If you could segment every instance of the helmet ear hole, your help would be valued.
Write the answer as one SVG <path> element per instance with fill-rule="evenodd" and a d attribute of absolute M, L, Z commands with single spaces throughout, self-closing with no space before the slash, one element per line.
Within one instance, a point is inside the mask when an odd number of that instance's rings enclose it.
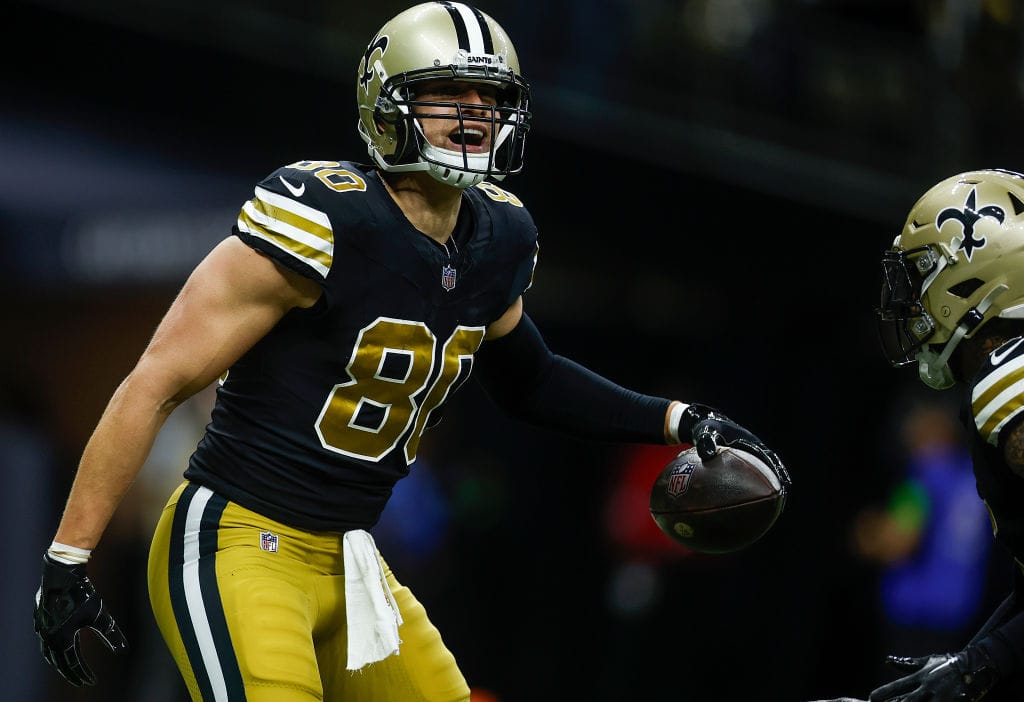
<path fill-rule="evenodd" d="M 971 278 L 960 282 L 948 289 L 948 292 L 962 299 L 967 299 L 979 288 L 984 285 L 984 281 L 978 278 Z"/>
<path fill-rule="evenodd" d="M 405 156 L 409 140 L 409 125 L 407 120 L 401 120 L 395 126 L 395 137 L 396 141 L 393 158 L 395 159 L 395 163 L 401 163 Z"/>
<path fill-rule="evenodd" d="M 383 158 L 389 165 L 402 164 L 409 139 L 409 117 L 399 110 L 393 101 L 381 95 L 377 100 L 373 116 L 373 123 L 378 136 L 384 138 L 388 142 L 390 155 Z"/>

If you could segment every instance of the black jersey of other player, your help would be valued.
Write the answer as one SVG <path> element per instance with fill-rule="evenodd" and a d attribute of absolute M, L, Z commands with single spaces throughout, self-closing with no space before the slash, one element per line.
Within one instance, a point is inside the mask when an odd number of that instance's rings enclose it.
<path fill-rule="evenodd" d="M 1003 445 L 1005 438 L 1024 418 L 1024 338 L 1015 338 L 1004 344 L 988 356 L 971 385 L 962 413 L 972 438 L 973 461 L 979 494 L 989 508 L 996 538 L 1007 547 L 1018 563 L 1024 563 L 1024 475 L 1015 473 L 1004 460 Z"/>
<path fill-rule="evenodd" d="M 322 297 L 311 309 L 294 309 L 232 367 L 219 388 L 211 422 L 186 471 L 185 476 L 274 519 L 310 530 L 347 530 L 375 525 L 396 481 L 405 475 L 415 458 L 422 431 L 440 416 L 442 406 L 468 377 L 485 332 L 531 284 L 537 249 L 536 229 L 527 210 L 513 194 L 486 182 L 464 191 L 456 244 L 448 251 L 414 228 L 387 192 L 375 169 L 349 162 L 304 162 L 281 168 L 260 182 L 241 212 L 234 233 L 250 246 L 321 285 Z"/>

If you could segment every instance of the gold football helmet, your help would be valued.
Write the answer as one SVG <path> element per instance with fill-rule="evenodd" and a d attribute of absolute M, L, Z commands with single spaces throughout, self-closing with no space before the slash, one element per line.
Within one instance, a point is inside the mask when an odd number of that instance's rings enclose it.
<path fill-rule="evenodd" d="M 980 327 L 996 317 L 1024 320 L 1024 175 L 1004 170 L 982 170 L 963 173 L 946 179 L 929 189 L 914 205 L 899 236 L 882 258 L 883 284 L 878 316 L 882 346 L 891 364 L 899 366 L 917 361 L 921 379 L 931 387 L 942 389 L 955 383 L 948 361 L 961 340 L 972 337 Z"/>
<path fill-rule="evenodd" d="M 418 4 L 400 13 L 384 25 L 369 44 L 359 64 L 356 89 L 359 114 L 358 130 L 374 162 L 385 171 L 426 171 L 446 184 L 461 188 L 472 186 L 489 176 L 499 179 L 522 169 L 526 135 L 529 128 L 529 87 L 520 77 L 518 56 L 506 32 L 493 18 L 466 4 L 443 0 Z M 490 121 L 491 146 L 486 153 L 467 152 L 461 105 L 454 102 L 417 102 L 417 90 L 425 81 L 448 80 L 490 84 L 497 89 L 497 106 L 474 106 L 474 120 Z M 455 142 L 463 144 L 460 150 L 439 148 L 427 142 L 417 109 L 429 105 L 450 107 Z"/>

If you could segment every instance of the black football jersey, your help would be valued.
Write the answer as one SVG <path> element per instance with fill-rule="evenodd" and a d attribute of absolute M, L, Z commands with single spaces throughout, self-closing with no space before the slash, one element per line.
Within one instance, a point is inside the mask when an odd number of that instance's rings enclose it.
<path fill-rule="evenodd" d="M 447 250 L 414 228 L 391 197 L 373 168 L 353 163 L 302 161 L 276 170 L 256 186 L 254 197 L 244 204 L 233 233 L 245 243 L 322 286 L 321 298 L 311 309 L 293 309 L 228 371 L 219 388 L 210 424 L 184 475 L 246 507 L 302 529 L 343 531 L 375 525 L 396 481 L 408 473 L 424 429 L 437 421 L 444 405 L 467 378 L 486 329 L 531 285 L 537 250 L 537 231 L 521 200 L 488 181 L 463 191 L 459 235 Z"/>
<path fill-rule="evenodd" d="M 1004 460 L 1002 439 L 1024 419 L 1024 338 L 1016 338 L 1006 343 L 989 355 L 971 384 L 962 413 L 972 439 L 974 469 L 979 494 L 989 509 L 996 538 L 1007 547 L 1014 558 L 1024 566 L 1024 475 L 1015 473 Z"/>

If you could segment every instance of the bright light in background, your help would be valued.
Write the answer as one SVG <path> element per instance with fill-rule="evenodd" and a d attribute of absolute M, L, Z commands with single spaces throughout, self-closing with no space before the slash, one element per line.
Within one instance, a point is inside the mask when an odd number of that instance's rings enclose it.
<path fill-rule="evenodd" d="M 221 240 L 231 234 L 231 227 L 237 216 L 237 208 L 218 208 L 209 210 L 178 210 L 163 212 L 113 213 L 86 218 L 67 227 L 62 238 L 60 257 L 63 267 L 70 278 L 87 282 L 180 280 Z"/>

